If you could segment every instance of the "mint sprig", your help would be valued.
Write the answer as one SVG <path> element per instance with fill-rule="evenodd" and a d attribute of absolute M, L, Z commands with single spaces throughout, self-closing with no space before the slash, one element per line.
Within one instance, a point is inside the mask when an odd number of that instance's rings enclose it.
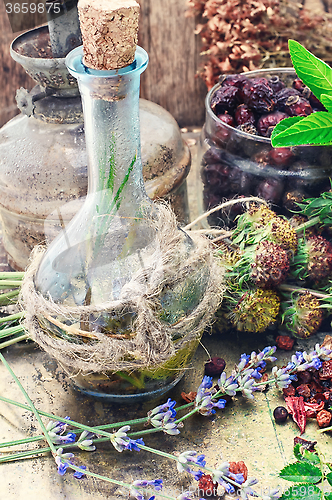
<path fill-rule="evenodd" d="M 286 147 L 302 145 L 322 145 L 320 146 L 332 145 L 332 68 L 323 61 L 316 57 L 299 43 L 293 40 L 289 40 L 289 50 L 292 62 L 297 75 L 302 81 L 322 103 L 328 111 L 316 112 L 304 117 L 297 117 L 287 118 L 275 126 L 271 137 L 272 147 Z"/>

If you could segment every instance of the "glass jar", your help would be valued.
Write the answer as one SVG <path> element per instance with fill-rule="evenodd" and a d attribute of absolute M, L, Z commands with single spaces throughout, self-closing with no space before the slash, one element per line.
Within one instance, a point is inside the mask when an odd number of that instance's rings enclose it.
<path fill-rule="evenodd" d="M 174 274 L 167 284 L 163 273 L 158 266 L 167 256 L 162 253 L 156 223 L 159 209 L 152 203 L 144 188 L 140 149 L 139 104 L 139 89 L 140 75 L 147 66 L 148 58 L 146 52 L 138 46 L 134 63 L 117 71 L 98 71 L 87 68 L 82 62 L 82 48 L 75 49 L 66 58 L 69 71 L 78 79 L 83 105 L 88 163 L 88 193 L 83 205 L 73 219 L 49 246 L 39 265 L 34 278 L 36 291 L 58 307 L 51 316 L 36 312 L 39 324 L 48 337 L 60 341 L 59 348 L 50 347 L 50 351 L 58 358 L 75 386 L 84 393 L 117 402 L 147 399 L 159 396 L 171 388 L 180 380 L 198 345 L 203 329 L 199 325 L 206 312 L 200 309 L 198 317 L 188 321 L 181 331 L 175 329 L 171 339 L 171 346 L 165 345 L 161 348 L 169 349 L 170 355 L 161 363 L 147 363 L 142 367 L 139 362 L 140 353 L 136 347 L 130 352 L 124 351 L 121 341 L 136 338 L 135 326 L 139 321 L 146 337 L 142 349 L 149 350 L 152 335 L 149 329 L 156 320 L 168 330 L 192 313 L 201 301 L 209 281 L 209 269 L 202 258 L 194 270 L 180 283 L 174 285 Z M 98 346 L 102 337 L 116 338 L 117 352 L 113 352 L 116 368 L 95 367 L 103 354 Z M 175 225 L 178 237 L 175 258 L 194 258 L 196 250 L 193 240 Z M 152 281 L 160 278 L 158 302 L 153 315 L 147 303 L 146 324 L 136 310 L 144 306 L 144 294 L 148 293 Z M 65 348 L 62 340 L 80 352 L 80 366 L 67 364 Z M 90 354 L 81 352 L 87 342 Z M 82 312 L 81 307 L 87 307 L 90 312 Z M 68 313 L 64 315 L 62 305 Z"/>
<path fill-rule="evenodd" d="M 301 202 L 304 198 L 317 196 L 322 192 L 330 189 L 329 178 L 332 172 L 332 146 L 303 146 L 288 148 L 272 148 L 270 138 L 245 132 L 226 123 L 217 117 L 211 107 L 212 100 L 222 83 L 218 83 L 208 93 L 205 101 L 206 111 L 206 121 L 202 130 L 198 158 L 199 208 L 201 214 L 226 201 L 237 197 L 258 196 L 270 202 L 273 210 L 289 217 L 296 208 L 296 202 Z M 291 87 L 296 75 L 292 68 L 278 68 L 274 69 L 265 69 L 243 73 L 248 78 L 272 78 L 282 81 L 287 87 Z M 237 216 L 246 209 L 239 203 L 229 208 L 215 212 L 208 217 L 209 225 L 232 227 Z"/>

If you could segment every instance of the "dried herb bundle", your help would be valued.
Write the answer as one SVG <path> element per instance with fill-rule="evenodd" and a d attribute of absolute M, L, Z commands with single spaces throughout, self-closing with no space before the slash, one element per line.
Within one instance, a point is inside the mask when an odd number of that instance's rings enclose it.
<path fill-rule="evenodd" d="M 202 50 L 202 55 L 206 56 L 200 75 L 205 81 L 209 89 L 217 82 L 218 76 L 222 73 L 235 73 L 267 67 L 280 67 L 291 66 L 287 43 L 289 38 L 305 43 L 306 47 L 328 63 L 332 63 L 331 49 L 332 45 L 332 14 L 315 15 L 304 7 L 299 2 L 283 0 L 189 0 L 186 16 L 200 16 L 202 22 L 196 25 L 196 33 L 200 35 L 203 43 Z"/>

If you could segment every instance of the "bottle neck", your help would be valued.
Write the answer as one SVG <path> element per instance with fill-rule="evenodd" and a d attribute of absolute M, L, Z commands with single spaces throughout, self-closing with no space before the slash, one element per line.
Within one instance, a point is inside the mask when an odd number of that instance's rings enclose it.
<path fill-rule="evenodd" d="M 86 145 L 88 160 L 88 194 L 110 191 L 119 208 L 124 205 L 123 201 L 129 198 L 133 205 L 141 203 L 146 197 L 142 173 L 140 145 L 139 97 L 140 75 L 147 65 L 147 56 L 143 49 L 137 48 L 134 64 L 116 71 L 96 71 L 85 67 L 82 62 L 82 48 L 80 47 L 70 53 L 66 61 L 69 71 L 77 78 L 83 105 Z"/>

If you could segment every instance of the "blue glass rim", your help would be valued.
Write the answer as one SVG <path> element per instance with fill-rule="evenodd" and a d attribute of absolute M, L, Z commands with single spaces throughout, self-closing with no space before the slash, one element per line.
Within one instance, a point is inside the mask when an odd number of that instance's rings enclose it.
<path fill-rule="evenodd" d="M 135 56 L 133 63 L 122 68 L 111 70 L 95 70 L 84 65 L 83 60 L 83 44 L 69 52 L 65 59 L 65 62 L 68 70 L 76 79 L 80 76 L 102 77 L 104 78 L 124 75 L 129 76 L 134 73 L 142 73 L 147 67 L 149 58 L 147 53 L 143 48 L 138 46 L 136 47 Z"/>

